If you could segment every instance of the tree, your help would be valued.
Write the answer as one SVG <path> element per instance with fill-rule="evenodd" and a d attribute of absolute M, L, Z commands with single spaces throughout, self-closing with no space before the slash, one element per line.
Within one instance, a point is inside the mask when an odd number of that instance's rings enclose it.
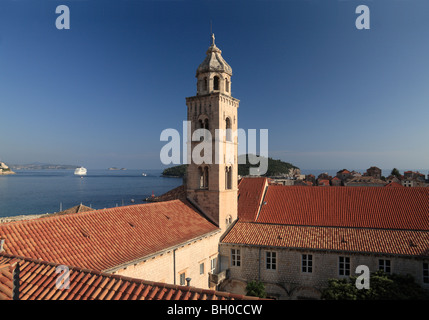
<path fill-rule="evenodd" d="M 252 296 L 253 296 L 261 298 L 265 298 L 266 296 L 265 287 L 263 283 L 259 281 L 253 280 L 248 283 L 246 287 L 247 294 L 245 295 Z"/>
<path fill-rule="evenodd" d="M 268 171 L 262 176 L 277 176 L 286 174 L 290 174 L 289 173 L 291 169 L 300 169 L 290 163 L 279 160 L 275 160 L 271 158 L 268 158 Z M 254 165 L 250 163 L 248 154 L 244 155 L 240 155 L 239 158 L 238 171 L 238 175 L 245 176 L 249 174 L 251 167 L 258 167 L 258 165 Z M 162 173 L 163 176 L 178 177 L 182 177 L 186 175 L 187 169 L 187 164 L 166 168 Z M 246 163 L 240 163 L 241 161 Z"/>
<path fill-rule="evenodd" d="M 178 177 L 182 177 L 186 175 L 187 169 L 187 165 L 177 165 L 179 166 L 169 167 L 171 168 L 166 168 L 162 173 L 163 176 Z"/>
<path fill-rule="evenodd" d="M 263 176 L 269 177 L 285 175 L 289 174 L 291 169 L 300 169 L 290 163 L 280 160 L 276 160 L 268 157 L 268 168 L 267 172 Z M 240 155 L 238 161 L 239 162 L 238 169 L 238 175 L 245 176 L 249 175 L 250 169 L 251 167 L 254 168 L 258 167 L 258 165 L 254 165 L 250 163 L 249 158 L 249 154 L 244 155 Z M 265 158 L 262 155 L 261 158 Z"/>
<path fill-rule="evenodd" d="M 357 289 L 355 284 L 357 277 L 352 275 L 349 279 L 333 279 L 329 280 L 327 288 L 322 291 L 321 298 L 327 300 L 429 300 L 429 292 L 421 287 L 415 282 L 414 278 L 410 275 L 387 274 L 380 270 L 371 275 L 370 280 L 370 289 Z"/>
<path fill-rule="evenodd" d="M 397 168 L 393 168 L 391 172 L 391 175 L 396 176 L 398 178 L 400 178 L 401 175 L 398 169 Z"/>

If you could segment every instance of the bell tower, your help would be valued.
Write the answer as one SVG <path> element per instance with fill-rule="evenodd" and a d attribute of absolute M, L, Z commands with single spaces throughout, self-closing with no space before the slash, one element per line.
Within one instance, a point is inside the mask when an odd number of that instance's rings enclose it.
<path fill-rule="evenodd" d="M 231 83 L 232 69 L 221 56 L 221 51 L 215 44 L 215 38 L 213 33 L 211 39 L 211 44 L 206 53 L 206 57 L 196 70 L 197 86 L 196 96 L 186 98 L 188 123 L 192 124 L 188 128 L 188 142 L 187 149 L 188 157 L 187 180 L 187 196 L 197 204 L 205 214 L 211 218 L 224 232 L 232 222 L 237 219 L 238 152 L 237 143 L 237 111 L 240 101 L 231 96 Z M 199 138 L 190 139 L 197 129 L 207 129 L 206 133 Z M 204 155 L 204 161 L 197 160 L 195 155 Z"/>

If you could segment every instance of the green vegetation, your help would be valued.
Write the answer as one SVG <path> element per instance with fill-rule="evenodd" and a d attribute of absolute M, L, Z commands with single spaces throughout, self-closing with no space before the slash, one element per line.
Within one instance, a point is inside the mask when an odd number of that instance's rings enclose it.
<path fill-rule="evenodd" d="M 393 168 L 391 172 L 391 175 L 396 176 L 398 178 L 400 178 L 401 175 L 398 169 L 397 168 Z"/>
<path fill-rule="evenodd" d="M 171 167 L 164 170 L 162 173 L 163 176 L 176 177 L 181 177 L 185 176 L 187 169 L 187 165 L 180 165 L 172 167 Z"/>
<path fill-rule="evenodd" d="M 348 279 L 331 279 L 327 288 L 323 290 L 321 298 L 327 300 L 424 300 L 429 299 L 429 292 L 421 287 L 415 282 L 414 278 L 410 275 L 387 274 L 380 270 L 374 273 L 370 277 L 370 289 L 357 289 L 355 284 L 356 282 L 357 276 L 352 276 Z"/>
<path fill-rule="evenodd" d="M 280 176 L 284 174 L 288 174 L 291 169 L 299 169 L 299 168 L 289 163 L 279 160 L 275 160 L 271 158 L 268 158 L 268 171 L 262 176 Z M 178 177 L 183 177 L 186 173 L 187 165 L 179 165 L 165 169 L 162 173 L 163 176 Z M 240 155 L 239 158 L 239 162 L 244 162 L 243 157 L 246 157 L 246 164 L 238 164 L 238 175 L 245 176 L 249 175 L 249 171 L 251 167 L 257 168 L 261 164 L 252 165 L 249 161 L 248 155 Z"/>
<path fill-rule="evenodd" d="M 252 296 L 261 298 L 265 298 L 266 296 L 265 287 L 263 283 L 259 281 L 254 280 L 252 281 L 251 281 L 247 284 L 246 289 L 247 293 L 245 294 L 248 296 Z"/>
<path fill-rule="evenodd" d="M 275 160 L 269 157 L 268 158 L 268 170 L 263 176 L 269 177 L 270 176 L 280 176 L 289 173 L 290 169 L 299 169 L 299 168 L 289 163 L 285 162 L 281 160 Z M 239 164 L 238 169 L 238 174 L 241 176 L 245 176 L 249 175 L 249 171 L 251 167 L 256 168 L 260 166 L 260 164 L 253 165 L 249 161 L 249 154 L 239 156 L 239 162 L 244 162 L 242 157 L 246 157 L 246 164 Z M 261 157 L 265 159 L 267 158 Z"/>

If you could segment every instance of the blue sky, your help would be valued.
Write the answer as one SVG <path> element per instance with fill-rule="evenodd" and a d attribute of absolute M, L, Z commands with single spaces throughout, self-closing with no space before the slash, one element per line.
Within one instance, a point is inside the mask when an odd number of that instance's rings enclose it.
<path fill-rule="evenodd" d="M 425 169 L 429 167 L 428 129 L 429 117 L 429 1 L 420 0 L 360 1 L 125 1 L 56 1 L 0 0 L 0 160 L 10 163 L 42 162 L 83 165 L 89 168 L 106 168 L 111 166 L 145 169 L 161 168 L 160 151 L 165 143 L 159 140 L 162 130 L 169 128 L 181 129 L 186 116 L 185 98 L 196 94 L 195 70 L 204 59 L 210 40 L 210 19 L 223 56 L 233 69 L 232 95 L 240 100 L 238 125 L 244 129 L 269 129 L 269 156 L 289 162 L 303 169 L 364 169 L 374 165 L 382 168 Z M 71 30 L 56 30 L 55 7 L 66 4 L 70 9 Z M 370 8 L 370 30 L 356 30 L 356 7 L 363 4 Z"/>

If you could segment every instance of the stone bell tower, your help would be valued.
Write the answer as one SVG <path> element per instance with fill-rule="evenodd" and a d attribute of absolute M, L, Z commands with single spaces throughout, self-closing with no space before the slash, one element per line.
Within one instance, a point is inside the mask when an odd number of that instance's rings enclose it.
<path fill-rule="evenodd" d="M 237 117 L 237 111 L 240 101 L 231 96 L 231 83 L 232 69 L 221 56 L 221 51 L 215 44 L 215 37 L 212 33 L 211 45 L 207 50 L 205 59 L 199 66 L 196 72 L 197 84 L 197 92 L 195 96 L 186 98 L 187 110 L 187 118 L 191 125 L 188 129 L 188 143 L 187 196 L 197 204 L 224 232 L 232 222 L 237 219 L 237 182 L 238 178 Z M 206 129 L 210 133 L 200 137 L 196 136 L 190 141 L 190 135 L 194 134 L 197 129 Z M 198 160 L 196 156 L 204 155 L 204 161 Z"/>

